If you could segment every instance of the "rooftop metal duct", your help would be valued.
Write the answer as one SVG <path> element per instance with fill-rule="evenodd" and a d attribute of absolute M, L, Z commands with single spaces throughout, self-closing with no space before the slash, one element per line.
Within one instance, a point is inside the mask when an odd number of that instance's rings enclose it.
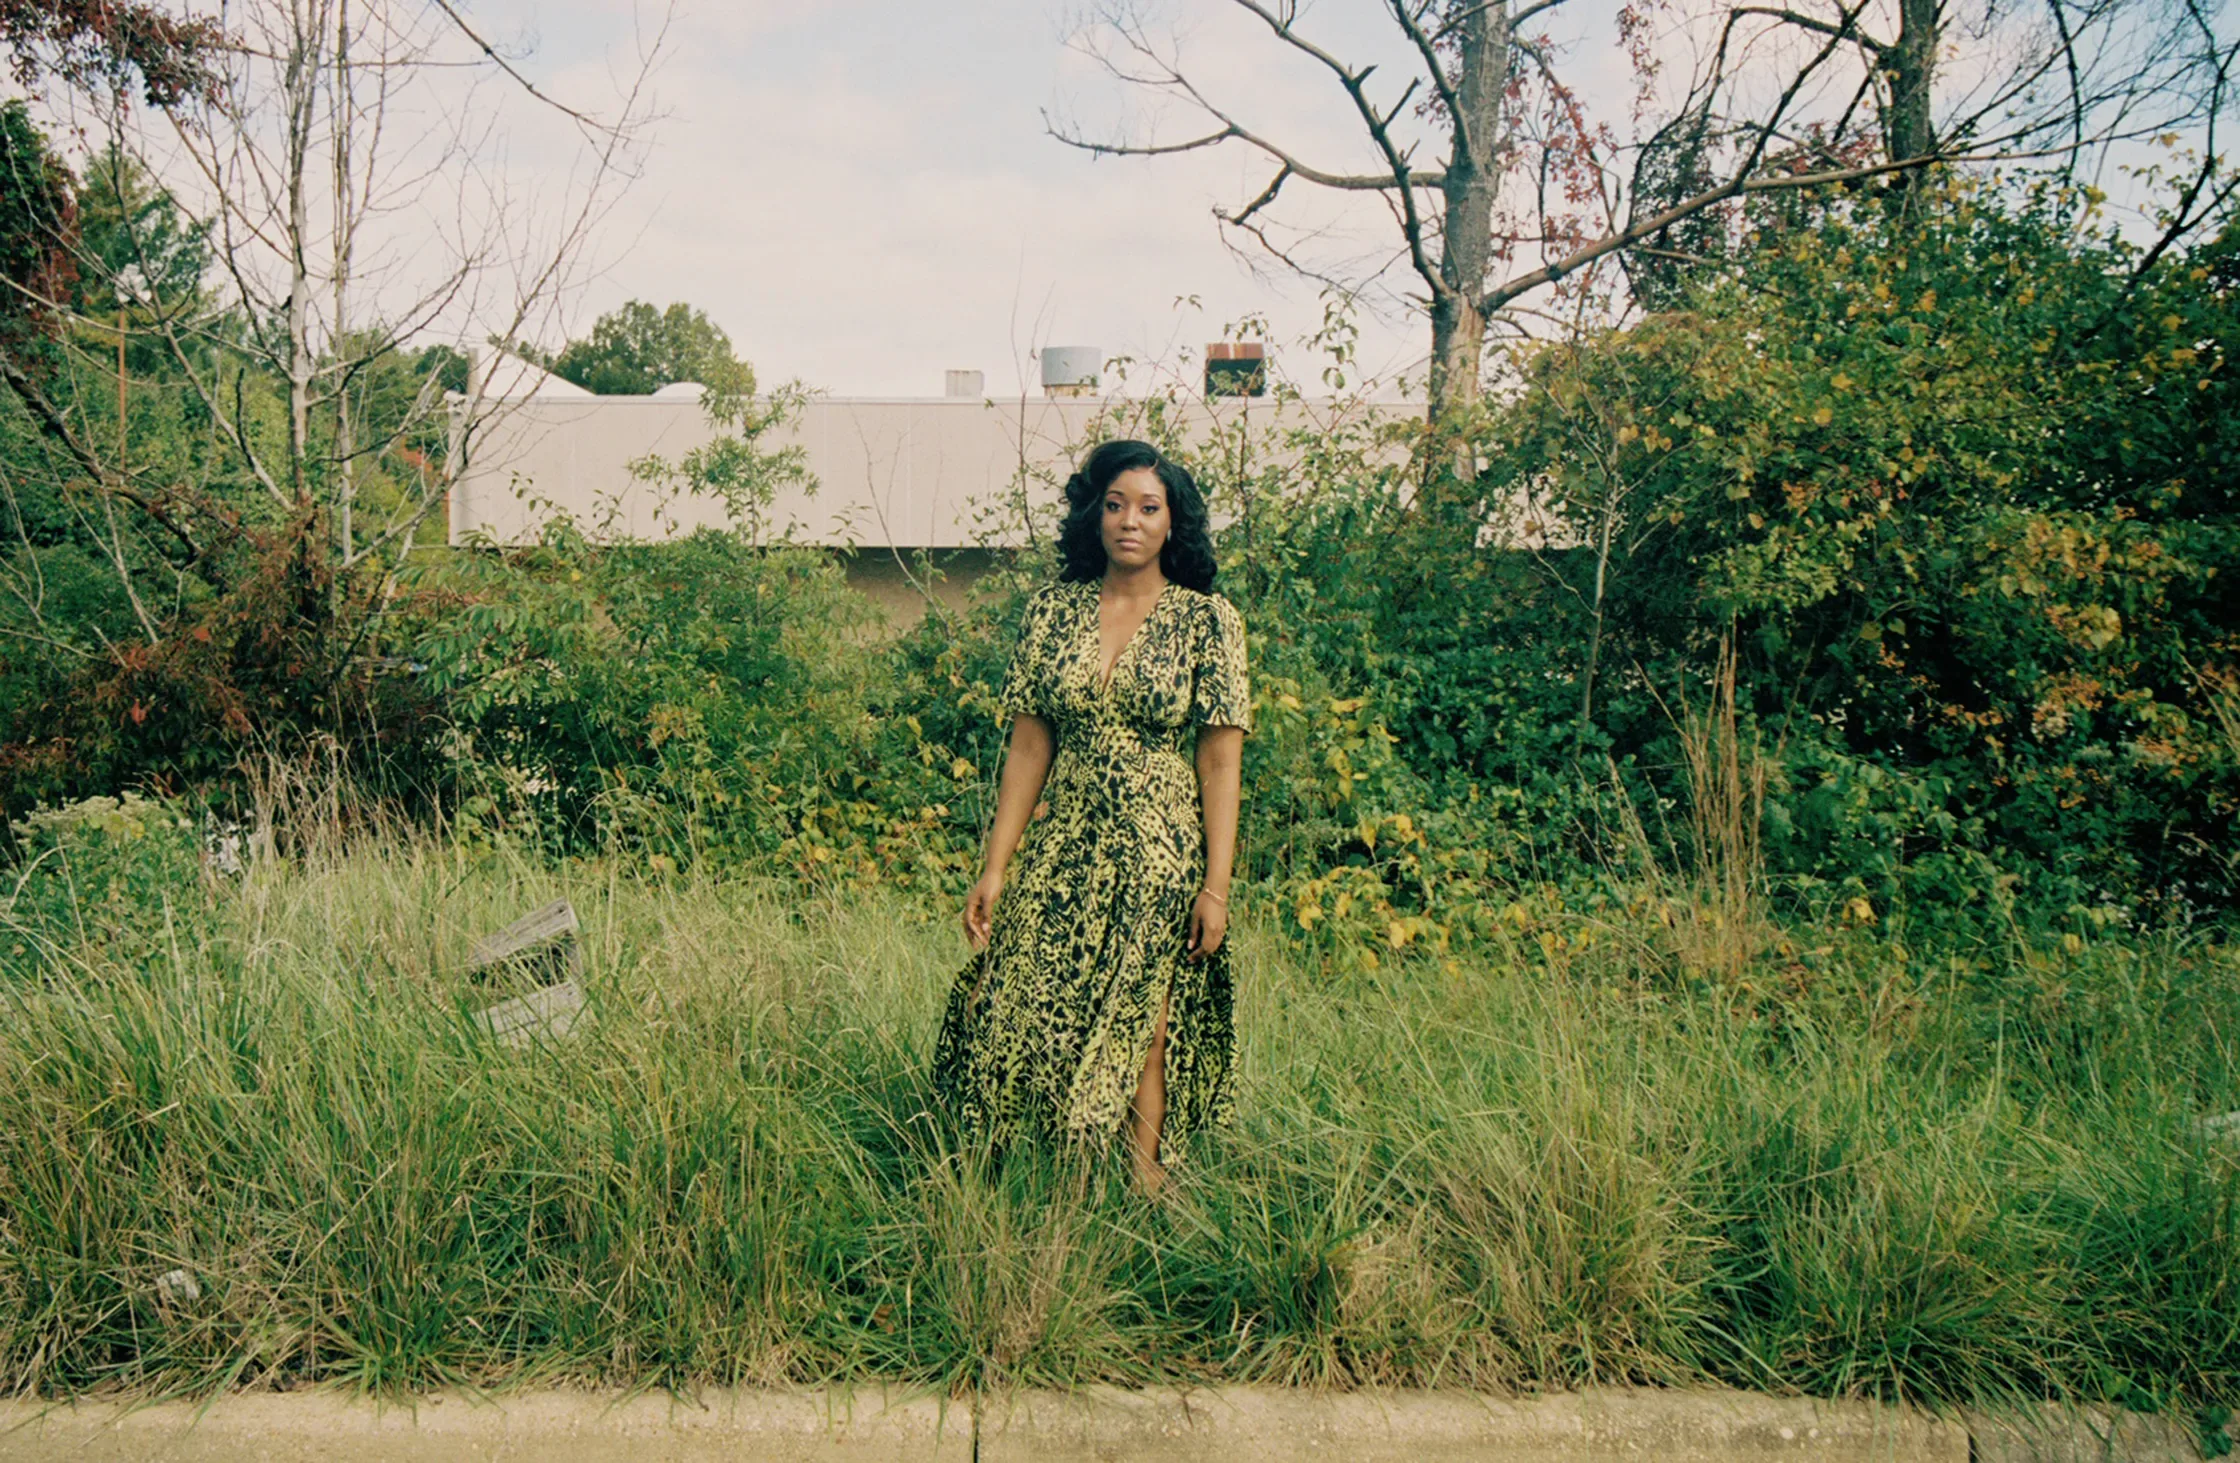
<path fill-rule="evenodd" d="M 1046 397 L 1083 397 L 1095 394 L 1099 386 L 1102 360 L 1101 348 L 1094 346 L 1054 346 L 1043 348 L 1040 353 L 1042 381 Z"/>

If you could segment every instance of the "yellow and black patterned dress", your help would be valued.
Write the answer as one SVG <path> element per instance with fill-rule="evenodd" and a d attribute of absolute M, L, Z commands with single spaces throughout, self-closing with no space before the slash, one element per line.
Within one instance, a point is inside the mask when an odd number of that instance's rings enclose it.
<path fill-rule="evenodd" d="M 1043 791 L 1048 811 L 1027 828 L 995 907 L 989 941 L 960 974 L 951 991 L 931 1073 L 936 1089 L 967 1135 L 1000 1143 L 1025 1134 L 1082 1138 L 1099 1145 L 1119 1127 L 1138 1084 L 1162 1003 L 1168 1011 L 1162 1156 L 1181 1159 L 1190 1133 L 1228 1117 L 1234 1045 L 1231 978 L 1226 946 L 1199 962 L 1186 959 L 1189 917 L 1204 872 L 1204 833 L 1193 751 L 1199 726 L 1250 726 L 1242 617 L 1224 598 L 1169 583 L 1100 686 L 1099 584 L 1048 585 L 1031 600 L 1000 698 L 1004 712 L 1037 714 L 1052 724 L 1057 748 Z"/>

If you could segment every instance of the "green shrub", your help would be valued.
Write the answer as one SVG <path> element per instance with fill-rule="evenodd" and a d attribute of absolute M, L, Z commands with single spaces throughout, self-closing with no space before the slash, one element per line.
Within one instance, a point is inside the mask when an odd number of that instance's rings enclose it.
<path fill-rule="evenodd" d="M 2095 223 L 2080 195 L 1957 186 L 1901 212 L 1867 200 L 1829 202 L 1803 227 L 1768 228 L 1737 273 L 1631 328 L 1537 349 L 1524 363 L 1524 388 L 1498 420 L 1491 493 L 1530 483 L 1554 501 L 1580 545 L 1547 558 L 1564 615 L 1592 606 L 1605 668 L 1627 667 L 1595 715 L 1599 735 L 1648 764 L 1672 761 L 1648 694 L 1701 683 L 1707 646 L 1727 636 L 1741 654 L 1743 712 L 1789 769 L 1770 800 L 1779 822 L 1767 846 L 1782 873 L 1866 889 L 1876 901 L 2004 918 L 2003 888 L 2038 912 L 2112 904 L 2171 921 L 2230 911 L 2240 899 L 2226 837 L 2240 806 L 2240 766 L 2209 702 L 2239 653 L 2228 583 L 2240 563 L 2240 508 L 2232 474 L 2233 236 L 2133 277 L 2137 249 Z M 1533 603 L 1487 606 L 1491 643 L 1527 639 Z"/>
<path fill-rule="evenodd" d="M 53 970 L 70 963 L 124 970 L 170 959 L 203 938 L 208 899 L 196 822 L 176 806 L 127 792 L 122 798 L 97 797 L 33 812 L 11 825 L 19 856 L 17 866 L 0 873 L 0 967 L 22 974 Z"/>

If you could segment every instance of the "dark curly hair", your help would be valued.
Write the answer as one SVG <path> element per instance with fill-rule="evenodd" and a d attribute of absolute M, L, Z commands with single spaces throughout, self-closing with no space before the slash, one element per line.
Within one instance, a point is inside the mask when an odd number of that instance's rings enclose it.
<path fill-rule="evenodd" d="M 1095 447 L 1065 486 L 1068 511 L 1059 533 L 1060 579 L 1069 583 L 1101 580 L 1108 563 L 1101 532 L 1103 500 L 1113 481 L 1124 472 L 1144 468 L 1153 469 L 1163 486 L 1170 516 L 1170 532 L 1161 554 L 1161 568 L 1167 580 L 1201 592 L 1211 592 L 1217 571 L 1204 496 L 1189 473 L 1146 442 L 1118 438 Z"/>

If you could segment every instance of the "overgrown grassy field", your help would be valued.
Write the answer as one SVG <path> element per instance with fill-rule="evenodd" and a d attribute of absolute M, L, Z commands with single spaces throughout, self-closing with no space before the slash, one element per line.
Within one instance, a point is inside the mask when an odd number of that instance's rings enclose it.
<path fill-rule="evenodd" d="M 0 1392 L 344 1382 L 379 1388 L 588 1380 L 665 1384 L 903 1379 L 937 1387 L 1147 1379 L 1510 1387 L 1620 1379 L 1953 1401 L 2030 1394 L 2203 1406 L 2240 1394 L 2240 1156 L 2200 1120 L 2240 1107 L 2240 959 L 2204 941 L 1907 960 L 1885 934 L 1854 931 L 1730 980 L 1687 980 L 1657 941 L 1657 929 L 1539 914 L 1509 950 L 1337 976 L 1250 923 L 1240 930 L 1242 1118 L 1156 1209 L 1132 1196 L 1121 1160 L 1023 1152 L 996 1167 L 953 1150 L 922 1079 L 940 998 L 963 952 L 949 908 L 882 893 L 656 879 L 593 863 L 563 871 L 401 838 L 322 858 L 269 862 L 211 896 L 183 890 L 170 927 L 129 959 L 97 933 L 0 979 Z M 583 916 L 592 1010 L 563 1043 L 507 1050 L 478 1033 L 464 958 L 472 938 L 562 894 Z"/>

